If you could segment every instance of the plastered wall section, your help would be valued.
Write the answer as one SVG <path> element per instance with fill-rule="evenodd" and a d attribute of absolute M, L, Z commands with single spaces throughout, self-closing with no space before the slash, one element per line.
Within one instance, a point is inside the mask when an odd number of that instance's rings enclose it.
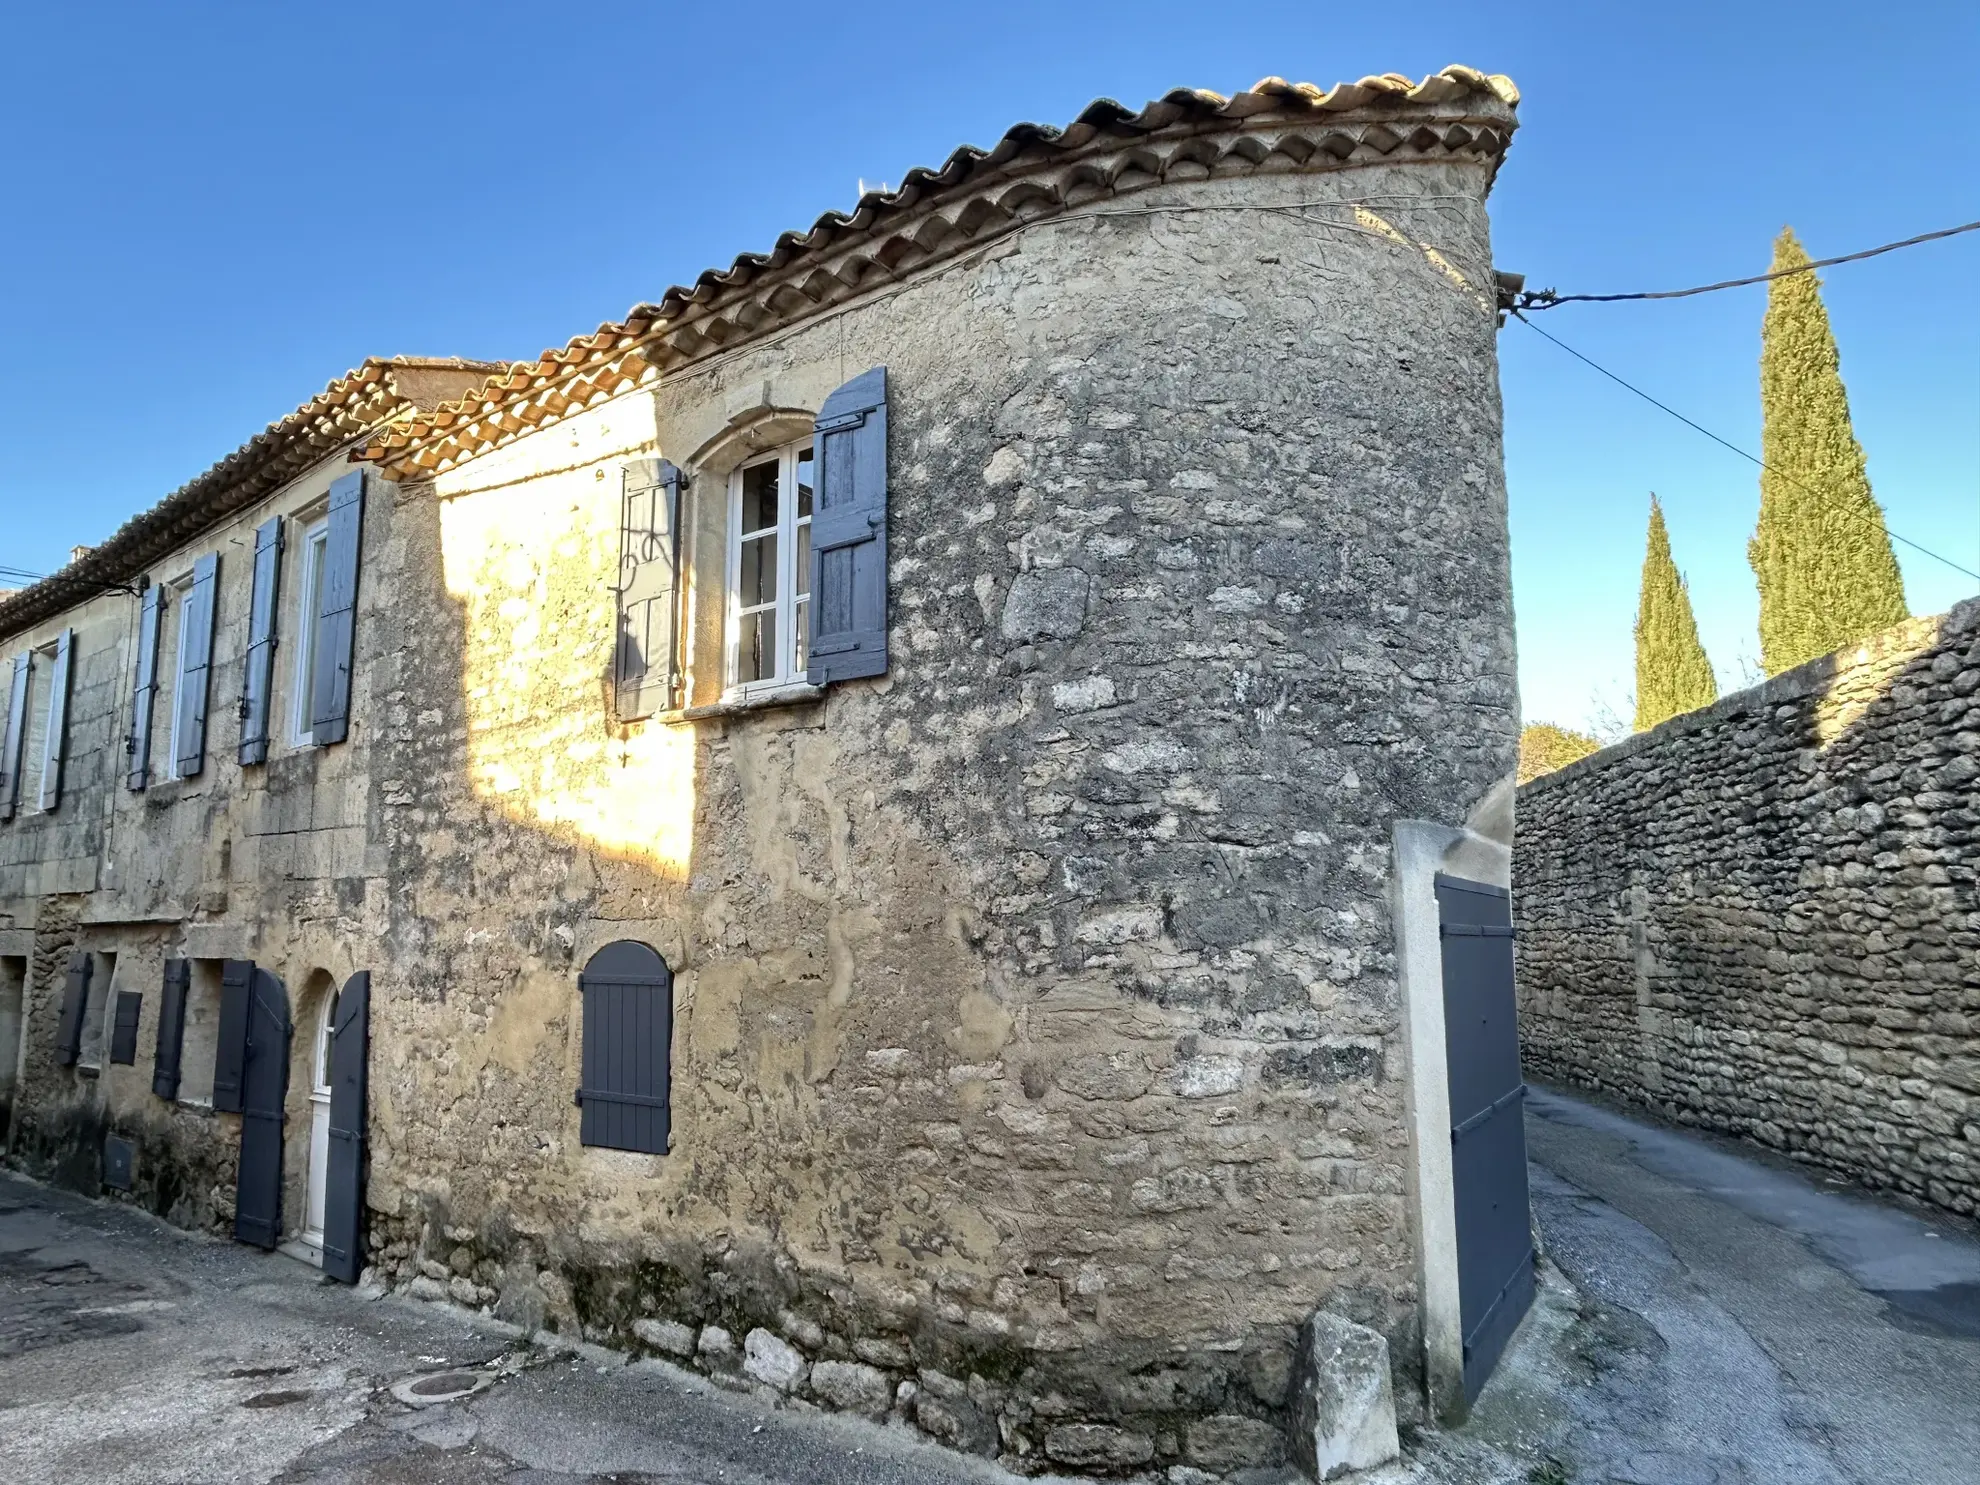
<path fill-rule="evenodd" d="M 1229 1412 L 1271 1420 L 1283 1403 L 1294 1325 L 1323 1304 L 1384 1328 L 1407 1368 L 1416 1320 L 1399 1023 L 1387 881 L 1394 818 L 1462 821 L 1514 764 L 1517 718 L 1483 169 L 1457 163 L 1199 183 L 1136 196 L 1151 212 L 1067 217 L 406 490 L 393 538 L 404 547 L 393 683 L 373 752 L 392 887 L 376 985 L 371 1190 L 386 1271 L 452 1282 L 499 1312 L 613 1335 L 641 1317 L 772 1326 L 826 1348 L 871 1339 L 898 1363 L 1028 1378 L 1023 1405 L 975 1398 L 957 1441 L 1024 1452 L 1049 1425 L 1037 1402 L 1159 1433 L 1158 1416 Z M 608 713 L 620 456 L 658 452 L 689 466 L 692 697 L 705 701 L 720 651 L 723 469 L 752 420 L 816 407 L 833 386 L 880 363 L 891 377 L 891 673 L 800 707 L 617 727 Z M 579 967 L 615 937 L 649 941 L 676 971 L 672 1153 L 651 1158 L 578 1145 Z M 1295 210 L 1193 212 L 1200 205 L 1285 207 L 1324 194 L 1384 204 L 1328 231 Z"/>
<path fill-rule="evenodd" d="M 1980 896 L 1976 896 L 1976 779 L 1980 779 L 1980 603 L 1969 601 L 1942 616 L 1912 620 L 1862 645 L 1801 667 L 1526 785 L 1520 792 L 1515 859 L 1520 1011 L 1526 1061 L 1538 1073 L 1641 1103 L 1686 1123 L 1742 1135 L 1869 1186 L 1900 1191 L 1969 1216 L 1980 1202 Z"/>
<path fill-rule="evenodd" d="M 329 749 L 300 745 L 295 732 L 302 537 L 348 462 L 333 457 L 153 566 L 152 579 L 171 584 L 207 552 L 220 555 L 204 769 L 189 779 L 170 778 L 181 599 L 174 602 L 162 627 L 159 690 L 152 712 L 152 783 L 141 793 L 126 788 L 135 674 L 136 596 L 104 593 L 37 631 L 0 643 L 0 655 L 76 627 L 76 686 L 71 700 L 67 781 L 60 807 L 0 826 L 0 952 L 28 954 L 21 1081 L 11 1142 L 13 1158 L 91 1191 L 97 1190 L 104 1135 L 116 1133 L 137 1143 L 135 1199 L 184 1225 L 222 1229 L 231 1221 L 239 1119 L 210 1110 L 210 1042 L 198 1019 L 216 1012 L 217 980 L 196 975 L 189 1049 L 182 1098 L 168 1102 L 151 1091 L 164 958 L 253 958 L 285 982 L 299 1031 L 291 1080 L 291 1134 L 307 1139 L 307 1045 L 323 986 L 372 961 L 383 920 L 384 852 L 367 844 L 368 754 L 377 711 L 373 660 L 394 603 L 393 486 L 372 477 L 364 522 L 350 740 Z M 269 762 L 244 768 L 237 762 L 255 527 L 273 513 L 287 515 Z M 73 950 L 116 955 L 114 981 L 92 983 L 92 1015 L 104 1015 L 120 989 L 143 994 L 135 1065 L 59 1068 L 53 1052 L 65 971 Z M 292 1139 L 285 1194 L 290 1232 L 299 1229 L 307 1174 L 304 1144 Z"/>

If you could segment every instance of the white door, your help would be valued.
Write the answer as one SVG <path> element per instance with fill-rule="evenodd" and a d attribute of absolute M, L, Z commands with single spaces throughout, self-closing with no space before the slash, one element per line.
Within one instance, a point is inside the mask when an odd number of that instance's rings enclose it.
<path fill-rule="evenodd" d="M 320 1262 L 325 1211 L 328 1145 L 330 1124 L 330 1057 L 335 993 L 325 994 L 312 1054 L 311 1119 L 305 1228 L 300 1240 L 310 1249 L 314 1260 Z"/>

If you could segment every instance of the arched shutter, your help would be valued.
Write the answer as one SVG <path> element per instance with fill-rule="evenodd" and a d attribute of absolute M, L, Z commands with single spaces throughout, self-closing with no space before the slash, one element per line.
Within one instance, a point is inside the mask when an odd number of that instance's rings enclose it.
<path fill-rule="evenodd" d="M 877 367 L 848 382 L 828 397 L 815 422 L 816 495 L 812 523 L 807 679 L 814 685 L 886 673 L 887 665 L 887 396 L 885 367 Z"/>
<path fill-rule="evenodd" d="M 270 518 L 257 528 L 252 580 L 249 637 L 240 707 L 241 729 L 237 760 L 245 766 L 265 762 L 268 754 L 274 651 L 276 644 L 276 622 L 283 523 L 280 516 Z"/>
<path fill-rule="evenodd" d="M 92 968 L 92 962 L 88 953 L 78 951 L 70 957 L 57 1027 L 56 1062 L 63 1066 L 74 1066 L 78 1060 Z"/>
<path fill-rule="evenodd" d="M 140 608 L 132 729 L 126 744 L 129 754 L 128 787 L 135 792 L 147 788 L 153 705 L 157 690 L 157 653 L 164 599 L 164 587 L 154 583 L 145 589 Z"/>
<path fill-rule="evenodd" d="M 582 1082 L 576 1097 L 581 1109 L 581 1144 L 664 1155 L 669 1143 L 672 1015 L 672 975 L 662 956 L 645 944 L 621 939 L 601 948 L 587 963 L 578 981 L 583 1001 L 581 1058 Z"/>
<path fill-rule="evenodd" d="M 212 651 L 216 611 L 218 554 L 209 554 L 195 562 L 193 580 L 181 612 L 179 690 L 175 700 L 175 775 L 180 778 L 194 777 L 203 771 Z"/>
<path fill-rule="evenodd" d="M 155 1043 L 153 1093 L 170 1101 L 177 1097 L 180 1082 L 185 1009 L 190 987 L 190 961 L 183 959 L 169 959 L 164 964 L 160 1010 Z"/>
<path fill-rule="evenodd" d="M 361 470 L 341 477 L 331 486 L 320 605 L 314 632 L 314 680 L 310 708 L 312 742 L 322 745 L 340 742 L 347 738 L 351 699 L 355 615 L 365 491 L 365 475 Z"/>
<path fill-rule="evenodd" d="M 667 460 L 640 459 L 629 462 L 622 469 L 622 536 L 617 598 L 617 633 L 614 668 L 615 712 L 619 721 L 632 721 L 672 706 L 678 573 L 678 528 L 682 479 L 679 469 Z"/>

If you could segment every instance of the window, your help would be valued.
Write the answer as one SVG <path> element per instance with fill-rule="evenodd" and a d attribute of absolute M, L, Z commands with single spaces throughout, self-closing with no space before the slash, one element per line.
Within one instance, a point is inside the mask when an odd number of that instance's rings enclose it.
<path fill-rule="evenodd" d="M 742 695 L 805 681 L 813 491 L 813 452 L 809 441 L 743 465 L 732 474 L 730 507 L 728 679 L 731 692 Z"/>
<path fill-rule="evenodd" d="M 34 682 L 30 695 L 30 707 L 33 720 L 28 739 L 28 755 L 24 762 L 24 771 L 22 804 L 25 809 L 46 809 L 43 798 L 47 781 L 60 764 L 61 739 L 52 714 L 54 703 L 53 677 L 56 663 L 55 645 L 35 649 L 32 659 Z"/>
<path fill-rule="evenodd" d="M 306 526 L 299 547 L 299 572 L 293 694 L 291 741 L 298 747 L 313 746 L 311 708 L 316 682 L 317 654 L 317 630 L 327 566 L 329 523 L 326 517 Z"/>
<path fill-rule="evenodd" d="M 90 970 L 82 1019 L 78 1065 L 86 1069 L 99 1069 L 104 1059 L 106 1035 L 107 1008 L 112 998 L 117 955 L 111 952 L 89 952 Z"/>
<path fill-rule="evenodd" d="M 21 1061 L 23 1020 L 27 960 L 25 956 L 0 956 L 0 1138 L 4 1138 Z"/>
<path fill-rule="evenodd" d="M 23 815 L 37 810 L 40 790 L 40 768 L 45 748 L 46 717 L 44 695 L 50 661 L 39 651 L 31 651 L 24 657 L 26 665 L 16 665 L 15 682 L 24 698 L 20 704 L 21 735 L 13 765 L 18 774 L 14 804 Z"/>
<path fill-rule="evenodd" d="M 193 574 L 188 572 L 164 583 L 159 644 L 161 690 L 171 719 L 171 730 L 162 772 L 166 781 L 181 777 L 178 762 L 181 750 L 182 714 L 181 699 L 187 689 L 187 662 L 196 648 L 187 642 L 187 600 L 192 590 Z"/>

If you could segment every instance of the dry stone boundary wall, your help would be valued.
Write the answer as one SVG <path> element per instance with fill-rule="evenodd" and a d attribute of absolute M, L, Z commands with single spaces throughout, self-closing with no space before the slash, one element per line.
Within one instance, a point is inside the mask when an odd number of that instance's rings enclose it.
<path fill-rule="evenodd" d="M 1535 780 L 1520 791 L 1514 869 L 1523 1045 L 1531 1073 L 1626 1098 L 1684 1122 L 1745 1136 L 1873 1187 L 1894 1189 L 1968 1216 L 1980 1209 L 1980 856 L 1980 599 L 1938 617 L 1917 619 Z"/>

